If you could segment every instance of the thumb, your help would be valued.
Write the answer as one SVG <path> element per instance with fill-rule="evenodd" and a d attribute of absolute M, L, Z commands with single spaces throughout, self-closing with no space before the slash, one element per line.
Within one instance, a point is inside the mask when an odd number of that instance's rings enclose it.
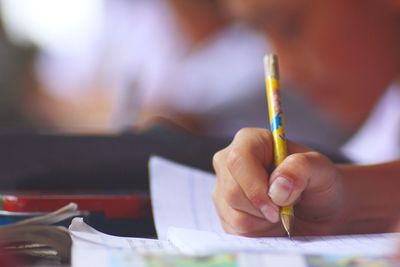
<path fill-rule="evenodd" d="M 296 153 L 289 156 L 275 169 L 271 175 L 268 195 L 269 195 L 273 202 L 279 206 L 285 206 L 294 204 L 300 197 L 303 192 L 307 190 L 307 193 L 322 193 L 328 190 L 334 184 L 336 177 L 333 170 L 335 169 L 334 165 L 326 157 L 319 153 L 315 152 L 307 152 L 305 153 Z"/>

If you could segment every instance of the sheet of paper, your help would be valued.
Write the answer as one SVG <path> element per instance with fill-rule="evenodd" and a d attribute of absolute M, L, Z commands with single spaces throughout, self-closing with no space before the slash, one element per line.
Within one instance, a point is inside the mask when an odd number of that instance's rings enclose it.
<path fill-rule="evenodd" d="M 221 251 L 250 251 L 289 252 L 318 254 L 373 255 L 387 255 L 391 253 L 393 248 L 393 239 L 400 237 L 396 234 L 368 235 L 324 237 L 317 237 L 292 240 L 285 238 L 246 238 L 224 234 L 211 199 L 211 194 L 215 179 L 213 175 L 157 157 L 152 157 L 150 162 L 151 189 L 153 205 L 153 210 L 157 232 L 161 240 L 167 238 L 183 252 L 191 254 L 200 254 Z"/>
<path fill-rule="evenodd" d="M 152 156 L 149 162 L 150 184 L 151 194 L 155 224 L 158 236 L 160 240 L 166 240 L 167 231 L 170 226 L 209 231 L 223 233 L 216 211 L 212 202 L 211 194 L 215 180 L 215 176 L 205 172 L 169 161 L 162 158 Z"/>
<path fill-rule="evenodd" d="M 299 267 L 316 266 L 314 267 L 335 266 L 333 263 L 326 261 L 318 261 L 326 264 L 324 265 L 310 265 L 308 259 L 300 255 L 267 254 L 256 254 L 252 253 L 248 254 L 217 254 L 200 257 L 190 257 L 182 255 L 167 255 L 163 254 L 141 255 L 135 254 L 127 250 L 106 249 L 102 248 L 100 249 L 78 250 L 74 250 L 76 257 L 72 257 L 72 267 L 85 267 L 89 266 L 104 267 L 124 267 L 128 266 L 143 267 L 165 266 L 172 267 L 194 266 L 203 267 L 252 267 L 256 266 L 271 267 L 282 266 Z M 388 265 L 376 265 L 375 263 L 374 267 L 391 267 Z M 340 266 L 347 267 L 354 267 L 354 265 L 345 265 L 341 264 Z"/>
<path fill-rule="evenodd" d="M 277 238 L 250 238 L 218 233 L 178 228 L 170 228 L 168 232 L 168 238 L 179 250 L 190 255 L 207 254 L 211 252 L 276 252 L 327 255 L 348 255 L 371 256 L 384 256 L 391 255 L 396 246 L 396 242 L 400 239 L 400 234 L 382 234 L 360 235 L 332 236 L 306 237 L 291 240 L 285 237 Z"/>
<path fill-rule="evenodd" d="M 152 239 L 139 238 L 119 237 L 106 234 L 100 232 L 91 227 L 84 222 L 82 218 L 74 218 L 69 228 L 70 233 L 73 241 L 73 246 L 77 246 L 87 248 L 101 248 L 108 249 L 106 248 L 128 249 L 134 252 L 139 253 L 178 253 L 177 249 L 173 246 L 167 241 L 163 241 Z"/>
<path fill-rule="evenodd" d="M 306 258 L 299 255 L 281 255 L 249 254 L 239 253 L 241 254 L 212 254 L 205 257 L 190 257 L 177 252 L 177 250 L 167 241 L 160 241 L 152 239 L 118 237 L 105 234 L 98 231 L 83 222 L 82 218 L 75 218 L 71 224 L 69 230 L 73 240 L 72 255 L 72 267 L 85 267 L 89 266 L 104 267 L 118 267 L 133 266 L 137 267 L 160 266 L 166 266 L 177 267 L 182 266 L 183 262 L 187 266 L 207 266 L 242 267 L 264 266 L 269 267 L 280 266 L 307 267 Z"/>
<path fill-rule="evenodd" d="M 128 266 L 143 267 L 148 267 L 143 258 L 138 254 L 131 251 L 127 249 L 122 249 L 99 247 L 87 247 L 73 246 L 72 251 L 71 267 L 86 267 L 90 266 L 103 267 L 124 267 Z"/>

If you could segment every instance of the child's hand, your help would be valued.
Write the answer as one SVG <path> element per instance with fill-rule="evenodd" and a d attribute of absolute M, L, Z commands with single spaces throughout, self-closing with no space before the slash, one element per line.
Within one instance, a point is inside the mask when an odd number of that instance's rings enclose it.
<path fill-rule="evenodd" d="M 290 155 L 270 174 L 273 163 L 273 147 L 271 133 L 264 129 L 242 129 L 236 135 L 232 143 L 226 148 L 215 154 L 213 162 L 217 177 L 217 181 L 213 194 L 213 198 L 224 229 L 229 233 L 251 236 L 273 236 L 286 234 L 280 222 L 279 207 L 295 203 L 295 218 L 293 231 L 295 235 L 310 235 L 333 234 L 343 221 L 344 194 L 341 183 L 341 174 L 337 167 L 324 156 L 294 143 L 288 142 L 288 148 Z"/>

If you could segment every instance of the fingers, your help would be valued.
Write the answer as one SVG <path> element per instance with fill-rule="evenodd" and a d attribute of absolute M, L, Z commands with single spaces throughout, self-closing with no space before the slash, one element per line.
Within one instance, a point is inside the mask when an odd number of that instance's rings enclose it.
<path fill-rule="evenodd" d="M 229 147 L 215 154 L 213 159 L 213 163 L 217 176 L 217 180 L 213 195 L 213 199 L 225 230 L 231 233 L 245 235 L 266 235 L 277 234 L 277 232 L 272 233 L 266 232 L 273 228 L 273 224 L 279 222 L 279 207 L 271 202 L 267 194 L 268 186 L 268 174 L 265 166 L 269 166 L 272 158 L 272 151 L 267 147 L 271 148 L 272 144 L 268 131 L 265 130 L 247 129 L 239 132 Z"/>
<path fill-rule="evenodd" d="M 303 192 L 306 192 L 307 194 L 312 196 L 322 198 L 324 194 L 328 194 L 333 186 L 337 178 L 333 164 L 324 156 L 316 152 L 306 152 L 304 153 L 296 153 L 289 156 L 275 169 L 271 175 L 270 182 L 270 186 L 268 194 L 274 203 L 280 206 L 285 206 L 293 204 L 298 200 Z"/>
<path fill-rule="evenodd" d="M 266 169 L 270 167 L 273 156 L 272 153 L 272 140 L 268 131 L 261 129 L 243 129 L 237 133 L 230 147 L 226 160 L 226 167 L 230 175 L 243 191 L 246 197 L 255 208 L 260 211 L 266 218 L 275 216 L 271 216 L 271 212 L 275 209 L 273 204 L 267 195 L 269 176 Z"/>
<path fill-rule="evenodd" d="M 282 234 L 281 228 L 271 223 L 263 218 L 257 217 L 242 211 L 234 209 L 228 204 L 224 201 L 217 201 L 216 205 L 218 213 L 221 219 L 221 223 L 224 229 L 227 233 L 247 236 L 278 235 Z"/>
<path fill-rule="evenodd" d="M 214 159 L 214 167 L 217 175 L 217 179 L 213 194 L 213 199 L 218 208 L 217 202 L 226 202 L 230 207 L 239 211 L 243 211 L 249 214 L 262 219 L 266 219 L 274 223 L 279 221 L 279 208 L 268 200 L 269 204 L 264 210 L 264 215 L 259 209 L 255 207 L 247 197 L 243 190 L 240 186 L 232 176 L 225 163 L 227 156 L 229 153 L 229 147 L 215 154 Z M 263 193 L 263 197 L 268 199 L 266 193 Z"/>
<path fill-rule="evenodd" d="M 263 218 L 264 220 L 264 215 L 257 209 L 255 208 L 247 198 L 243 191 L 233 178 L 231 177 L 229 172 L 227 168 L 222 168 L 222 170 L 218 170 L 217 173 L 218 176 L 213 194 L 213 200 L 218 201 L 221 197 L 221 201 L 228 203 L 230 207 L 235 208 L 233 209 L 244 211 L 256 217 Z"/>

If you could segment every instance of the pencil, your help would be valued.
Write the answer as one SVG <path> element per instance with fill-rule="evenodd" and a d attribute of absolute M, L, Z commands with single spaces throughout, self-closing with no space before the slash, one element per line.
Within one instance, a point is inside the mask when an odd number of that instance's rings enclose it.
<path fill-rule="evenodd" d="M 287 156 L 287 147 L 284 124 L 284 118 L 281 105 L 280 92 L 279 73 L 278 60 L 276 55 L 269 54 L 264 57 L 265 78 L 266 86 L 266 91 L 270 125 L 273 139 L 274 155 L 274 164 L 276 168 Z M 291 231 L 294 214 L 293 210 L 293 206 L 286 206 L 280 208 L 280 218 L 284 228 L 286 231 L 289 237 L 291 237 Z"/>

